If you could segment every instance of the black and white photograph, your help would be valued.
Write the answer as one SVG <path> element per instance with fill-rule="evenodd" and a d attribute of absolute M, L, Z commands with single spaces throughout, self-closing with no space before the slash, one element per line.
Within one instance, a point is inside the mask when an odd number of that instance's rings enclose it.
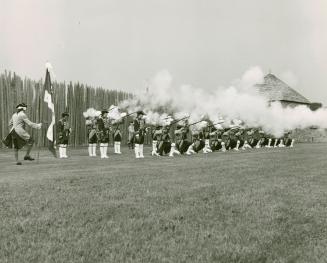
<path fill-rule="evenodd" d="M 235 263 L 312 263 L 327 262 L 327 0 L 82 0 L 0 0 L 0 262 L 7 263 L 99 263 L 137 262 L 194 263 L 206 262 Z"/>

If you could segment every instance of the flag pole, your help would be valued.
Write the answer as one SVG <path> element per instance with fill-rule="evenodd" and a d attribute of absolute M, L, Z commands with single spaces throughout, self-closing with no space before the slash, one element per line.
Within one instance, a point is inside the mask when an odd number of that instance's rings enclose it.
<path fill-rule="evenodd" d="M 39 164 L 39 159 L 40 145 L 39 134 L 38 130 L 36 130 L 37 142 L 37 164 Z M 38 104 L 38 121 L 41 122 L 41 100 L 40 95 L 42 95 L 42 91 L 39 95 Z M 43 88 L 40 90 L 43 91 Z"/>
<path fill-rule="evenodd" d="M 40 146 L 39 142 L 37 140 L 37 164 L 39 164 L 39 160 Z M 38 129 L 36 133 L 37 137 L 38 139 L 39 137 L 38 138 L 39 134 Z"/>

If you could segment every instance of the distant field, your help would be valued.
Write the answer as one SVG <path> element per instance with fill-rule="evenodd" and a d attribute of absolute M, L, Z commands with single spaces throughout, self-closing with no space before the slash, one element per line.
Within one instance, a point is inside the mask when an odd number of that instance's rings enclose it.
<path fill-rule="evenodd" d="M 61 160 L 52 158 L 45 149 L 41 151 L 39 162 L 24 162 L 22 166 L 15 166 L 12 151 L 0 149 L 0 262 L 230 262 L 327 262 L 327 144 L 320 144 L 298 144 L 292 149 L 262 149 L 237 152 L 202 154 L 172 158 L 167 157 L 155 158 L 149 156 L 150 148 L 146 148 L 146 159 L 134 159 L 133 153 L 124 147 L 122 156 L 112 156 L 106 160 L 88 158 L 86 149 L 70 149 L 71 159 Z"/>

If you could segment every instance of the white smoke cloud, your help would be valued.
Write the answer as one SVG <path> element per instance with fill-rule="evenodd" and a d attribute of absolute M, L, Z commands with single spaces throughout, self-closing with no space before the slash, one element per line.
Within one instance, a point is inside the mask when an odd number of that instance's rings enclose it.
<path fill-rule="evenodd" d="M 123 102 L 122 105 L 127 108 L 129 112 L 141 109 L 145 111 L 148 115 L 148 119 L 151 124 L 158 124 L 162 118 L 163 114 L 174 113 L 175 120 L 188 115 L 190 123 L 208 118 L 214 123 L 219 121 L 222 117 L 226 120 L 221 126 L 228 127 L 232 122 L 232 120 L 241 120 L 249 127 L 260 127 L 266 132 L 280 137 L 287 130 L 291 130 L 297 128 L 305 128 L 314 125 L 318 126 L 322 128 L 327 128 L 327 110 L 323 109 L 313 112 L 305 106 L 299 106 L 295 108 L 283 108 L 279 102 L 275 102 L 270 105 L 264 97 L 258 94 L 254 85 L 258 83 L 262 83 L 264 74 L 259 67 L 253 67 L 244 73 L 240 80 L 234 81 L 234 85 L 227 88 L 220 88 L 213 92 L 209 92 L 204 89 L 193 87 L 189 85 L 184 85 L 177 87 L 173 85 L 173 79 L 171 74 L 166 69 L 156 74 L 150 83 L 150 92 L 137 97 L 133 100 Z M 201 128 L 199 124 L 193 128 Z"/>
<path fill-rule="evenodd" d="M 83 116 L 86 118 L 94 118 L 100 116 L 101 112 L 102 111 L 97 111 L 97 110 L 93 108 L 89 108 L 89 109 L 86 110 L 88 111 L 83 112 Z"/>

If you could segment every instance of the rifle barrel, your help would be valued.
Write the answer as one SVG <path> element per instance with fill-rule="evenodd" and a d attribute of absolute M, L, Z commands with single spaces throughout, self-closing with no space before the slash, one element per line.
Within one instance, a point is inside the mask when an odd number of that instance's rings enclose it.
<path fill-rule="evenodd" d="M 134 112 L 128 114 L 121 118 L 123 118 L 129 116 L 133 114 L 138 113 L 136 112 L 138 111 Z"/>
<path fill-rule="evenodd" d="M 174 124 L 182 120 L 189 118 L 191 116 L 186 116 L 188 117 L 184 117 L 180 119 L 173 121 L 170 125 Z"/>
<path fill-rule="evenodd" d="M 195 122 L 191 124 L 187 125 L 188 126 L 194 125 L 198 123 L 202 122 L 202 120 Z"/>

